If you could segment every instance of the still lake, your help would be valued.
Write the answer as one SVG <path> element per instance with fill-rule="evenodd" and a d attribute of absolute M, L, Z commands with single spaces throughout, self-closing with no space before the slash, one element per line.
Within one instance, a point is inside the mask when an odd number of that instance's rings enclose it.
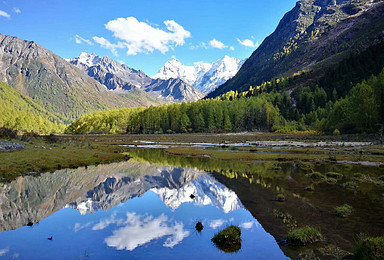
<path fill-rule="evenodd" d="M 361 233 L 373 236 L 381 236 L 384 232 L 384 167 L 327 162 L 279 161 L 227 161 L 204 158 L 175 156 L 167 154 L 161 149 L 137 149 L 130 152 L 132 158 L 125 162 L 115 163 L 71 169 L 64 169 L 35 176 L 24 176 L 0 185 L 0 258 L 9 259 L 210 259 L 340 259 L 351 254 L 356 240 Z M 294 247 L 285 244 L 288 231 L 306 225 L 314 226 L 320 230 L 324 239 L 312 246 Z M 215 234 L 230 225 L 238 225 L 241 230 L 241 247 L 237 252 L 227 253 L 216 247 L 211 240 Z M 334 212 L 335 207 L 348 203 L 353 209 L 352 214 L 345 218 L 338 218 Z M 197 222 L 202 222 L 204 228 L 200 233 L 195 228 Z M 278 194 L 284 194 L 285 199 L 282 203 L 276 199 Z"/>
<path fill-rule="evenodd" d="M 75 169 L 67 169 L 41 175 L 37 177 L 25 176 L 0 187 L 1 205 L 0 256 L 7 259 L 197 259 L 224 259 L 228 258 L 249 259 L 287 259 L 275 240 L 260 224 L 243 205 L 235 193 L 206 172 L 191 168 L 172 167 L 146 163 L 125 162 Z M 211 241 L 214 234 L 231 224 L 238 225 L 242 232 L 242 242 L 241 249 L 234 253 L 226 253 L 217 248 Z M 200 233 L 194 229 L 198 221 L 202 221 L 204 228 Z"/>

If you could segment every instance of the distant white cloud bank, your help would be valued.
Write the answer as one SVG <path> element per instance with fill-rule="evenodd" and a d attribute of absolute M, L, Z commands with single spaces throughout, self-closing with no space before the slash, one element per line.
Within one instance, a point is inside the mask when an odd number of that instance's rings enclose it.
<path fill-rule="evenodd" d="M 237 39 L 238 42 L 242 45 L 247 47 L 256 48 L 260 45 L 259 42 L 253 42 L 253 41 L 249 39 L 245 39 L 243 40 Z"/>
<path fill-rule="evenodd" d="M 12 18 L 11 17 L 11 15 L 4 11 L 0 10 L 0 16 L 4 17 L 8 19 Z"/>

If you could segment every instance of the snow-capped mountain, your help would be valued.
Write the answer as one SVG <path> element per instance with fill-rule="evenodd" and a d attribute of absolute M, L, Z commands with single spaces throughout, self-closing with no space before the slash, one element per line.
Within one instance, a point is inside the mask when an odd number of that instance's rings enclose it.
<path fill-rule="evenodd" d="M 108 57 L 102 57 L 84 52 L 82 52 L 79 57 L 67 60 L 68 62 L 82 70 L 88 75 L 104 85 L 109 89 L 124 94 L 124 91 L 128 91 L 132 90 L 139 91 L 143 91 L 155 97 L 168 102 L 179 101 L 196 101 L 204 97 L 204 94 L 183 80 L 175 79 L 153 79 L 148 76 L 142 71 L 133 69 Z"/>
<path fill-rule="evenodd" d="M 209 93 L 225 82 L 235 76 L 238 71 L 246 60 L 239 60 L 235 58 L 225 55 L 224 57 L 218 60 L 213 63 L 205 63 L 201 62 L 197 63 L 193 66 L 188 66 L 184 65 L 176 59 L 169 60 L 165 64 L 153 78 L 158 79 L 167 79 L 174 78 L 181 79 L 186 82 L 190 84 L 207 95 Z"/>
<path fill-rule="evenodd" d="M 153 80 L 142 71 L 130 68 L 124 64 L 120 64 L 119 62 L 115 61 L 108 57 L 101 57 L 94 54 L 90 54 L 85 52 L 82 52 L 79 57 L 73 58 L 68 61 L 85 72 L 90 76 L 106 86 L 109 90 L 129 90 L 133 88 L 141 88 L 149 85 Z"/>
<path fill-rule="evenodd" d="M 193 203 L 200 206 L 207 205 L 212 205 L 226 213 L 236 210 L 243 207 L 236 193 L 226 187 L 208 174 L 206 174 L 195 180 L 177 189 L 171 189 L 167 187 L 153 188 L 152 191 L 157 194 L 164 204 L 173 209 L 177 208 L 183 203 L 192 201 L 190 197 L 192 193 L 195 197 Z"/>

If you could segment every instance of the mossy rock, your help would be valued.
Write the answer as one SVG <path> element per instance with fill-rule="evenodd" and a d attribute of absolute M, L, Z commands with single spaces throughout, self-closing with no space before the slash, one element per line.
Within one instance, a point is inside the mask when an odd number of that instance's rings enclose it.
<path fill-rule="evenodd" d="M 349 216 L 352 212 L 353 211 L 353 207 L 347 204 L 345 204 L 341 206 L 335 208 L 334 211 L 336 215 L 336 216 L 341 217 L 345 217 Z"/>
<path fill-rule="evenodd" d="M 288 233 L 287 239 L 287 243 L 290 245 L 295 246 L 305 246 L 305 245 L 314 243 L 319 241 L 322 240 L 322 236 L 319 230 L 313 227 L 309 226 L 304 226 L 304 227 L 296 229 L 294 229 Z"/>
<path fill-rule="evenodd" d="M 214 236 L 211 240 L 217 247 L 225 252 L 234 252 L 238 251 L 241 247 L 241 231 L 239 227 L 232 225 L 231 225 L 214 235 Z"/>
<path fill-rule="evenodd" d="M 362 237 L 357 243 L 355 247 L 354 254 L 354 259 L 375 260 L 384 259 L 384 237 Z"/>

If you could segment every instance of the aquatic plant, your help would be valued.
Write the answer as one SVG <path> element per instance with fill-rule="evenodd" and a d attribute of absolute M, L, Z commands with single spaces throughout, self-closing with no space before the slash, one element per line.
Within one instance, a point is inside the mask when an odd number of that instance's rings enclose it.
<path fill-rule="evenodd" d="M 319 230 L 316 228 L 309 226 L 305 226 L 297 229 L 294 229 L 288 233 L 287 239 L 287 243 L 290 245 L 297 246 L 301 246 L 317 242 L 321 240 L 322 236 Z"/>
<path fill-rule="evenodd" d="M 358 188 L 358 184 L 354 181 L 349 181 L 344 183 L 341 185 L 345 188 L 350 189 L 356 189 Z"/>
<path fill-rule="evenodd" d="M 336 216 L 341 217 L 345 217 L 349 216 L 352 212 L 353 211 L 353 207 L 347 204 L 344 204 L 344 205 L 336 207 L 334 210 L 334 213 L 335 211 Z"/>
<path fill-rule="evenodd" d="M 214 244 L 220 249 L 226 252 L 234 252 L 238 251 L 241 247 L 241 231 L 239 227 L 232 225 L 231 225 L 214 235 L 215 236 L 211 239 Z"/>
<path fill-rule="evenodd" d="M 354 252 L 354 259 L 374 260 L 383 259 L 384 259 L 384 237 L 372 237 L 364 236 L 360 238 L 356 244 Z"/>

